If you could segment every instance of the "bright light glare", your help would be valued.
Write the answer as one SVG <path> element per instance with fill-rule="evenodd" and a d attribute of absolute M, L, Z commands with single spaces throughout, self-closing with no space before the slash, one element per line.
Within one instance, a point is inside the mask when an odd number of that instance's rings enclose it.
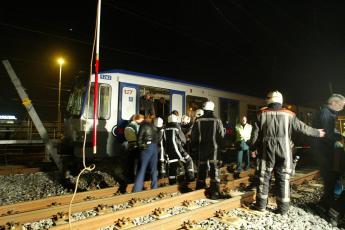
<path fill-rule="evenodd" d="M 65 60 L 63 58 L 59 58 L 57 61 L 59 65 L 60 64 L 61 65 L 65 63 Z"/>
<path fill-rule="evenodd" d="M 17 120 L 17 118 L 13 115 L 0 115 L 0 119 L 3 120 Z"/>

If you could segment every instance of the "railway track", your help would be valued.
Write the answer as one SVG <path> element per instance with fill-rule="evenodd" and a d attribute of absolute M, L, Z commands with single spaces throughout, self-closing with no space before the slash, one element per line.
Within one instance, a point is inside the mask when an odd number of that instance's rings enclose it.
<path fill-rule="evenodd" d="M 233 198 L 215 201 L 207 199 L 205 190 L 197 190 L 183 194 L 179 193 L 179 185 L 162 187 L 158 189 L 120 195 L 114 196 L 115 190 L 114 188 L 79 193 L 75 203 L 72 208 L 73 215 L 72 229 L 97 229 L 108 226 L 113 226 L 108 229 L 122 229 L 125 227 L 134 227 L 138 229 L 176 229 L 181 227 L 184 221 L 188 227 L 188 220 L 198 221 L 213 216 L 216 211 L 222 209 L 231 209 L 240 207 L 244 203 L 250 203 L 254 201 L 255 193 L 252 191 L 235 195 L 232 193 Z M 3 229 L 17 228 L 21 230 L 21 225 L 25 223 L 46 219 L 54 219 L 54 226 L 50 229 L 69 229 L 68 218 L 68 204 L 70 196 L 66 195 L 36 201 L 19 203 L 19 204 L 3 206 L 0 210 L 3 215 L 0 219 L 0 223 Z M 223 181 L 222 185 L 222 189 L 233 190 L 249 183 L 249 175 L 243 175 L 241 179 Z M 291 183 L 298 185 L 319 176 L 319 171 L 298 173 L 291 181 Z M 93 213 L 90 218 L 79 220 L 73 220 L 73 218 L 77 219 L 75 213 L 92 211 Z M 136 226 L 135 219 L 146 219 L 150 220 L 148 224 Z M 184 211 L 178 215 L 174 215 L 173 210 L 177 207 Z M 189 189 L 194 190 L 196 183 L 190 183 Z M 60 203 L 51 206 L 51 201 Z M 9 207 L 16 211 L 9 212 Z M 198 206 L 199 203 L 207 205 Z M 124 207 L 117 209 L 113 207 Z"/>
<path fill-rule="evenodd" d="M 1 220 L 1 216 L 7 216 L 13 214 L 17 214 L 30 211 L 65 205 L 69 203 L 72 197 L 72 194 L 66 194 L 68 195 L 55 196 L 37 200 L 31 201 L 22 202 L 14 204 L 0 206 L 0 225 L 2 224 Z M 86 201 L 90 200 L 94 200 L 102 198 L 111 197 L 115 195 L 119 195 L 119 186 L 114 186 L 114 187 L 77 193 L 74 199 L 73 203 L 77 203 Z M 243 181 L 246 182 L 249 175 L 254 173 L 254 171 L 246 172 L 242 173 L 241 177 L 243 177 L 241 180 L 233 181 L 233 176 L 229 173 L 227 173 L 226 167 L 221 168 L 223 180 L 229 183 L 235 183 L 239 184 Z M 167 178 L 163 178 L 158 181 L 159 187 L 163 187 L 170 183 Z M 151 183 L 150 181 L 144 181 L 144 190 L 149 190 Z M 129 184 L 126 189 L 127 194 L 131 192 L 133 188 L 133 184 Z M 191 189 L 193 189 L 193 183 L 191 183 Z"/>

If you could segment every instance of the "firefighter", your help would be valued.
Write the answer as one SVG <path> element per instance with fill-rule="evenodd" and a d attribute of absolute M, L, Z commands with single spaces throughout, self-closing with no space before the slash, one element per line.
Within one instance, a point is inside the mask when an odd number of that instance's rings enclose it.
<path fill-rule="evenodd" d="M 166 153 L 168 156 L 168 160 L 169 184 L 175 184 L 177 180 L 177 170 L 180 162 L 182 162 L 184 166 L 185 174 L 185 178 L 187 182 L 194 180 L 194 170 L 192 158 L 190 156 L 183 147 L 184 144 L 186 144 L 186 138 L 184 134 L 181 129 L 180 125 L 178 123 L 178 117 L 172 113 L 168 118 L 168 123 L 165 128 L 165 138 L 164 142 L 165 142 L 164 146 Z"/>
<path fill-rule="evenodd" d="M 159 162 L 158 166 L 159 170 L 159 178 L 163 178 L 166 177 L 166 172 L 167 156 L 164 150 L 164 142 L 163 144 L 165 134 L 165 130 L 163 126 L 163 119 L 159 117 L 158 117 L 154 119 L 154 125 L 156 128 L 157 134 L 158 152 Z"/>
<path fill-rule="evenodd" d="M 259 173 L 259 184 L 257 188 L 256 204 L 255 204 L 254 208 L 260 211 L 264 211 L 266 208 L 268 196 L 270 179 L 273 169 L 275 169 L 275 177 L 277 204 L 277 209 L 275 210 L 277 214 L 286 214 L 289 208 L 290 196 L 290 178 L 292 171 L 293 160 L 292 157 L 291 135 L 292 131 L 296 131 L 306 135 L 317 137 L 323 137 L 326 133 L 321 129 L 315 129 L 305 124 L 297 118 L 293 112 L 282 107 L 283 101 L 283 97 L 281 93 L 277 91 L 274 91 L 267 94 L 267 103 L 268 107 L 259 111 L 256 122 L 255 122 L 251 138 L 249 143 L 253 151 L 258 146 L 260 146 Z"/>
<path fill-rule="evenodd" d="M 220 190 L 220 181 L 218 165 L 219 161 L 219 156 L 218 152 L 223 140 L 224 135 L 224 131 L 223 126 L 221 120 L 217 118 L 214 114 L 214 102 L 208 100 L 204 105 L 203 109 L 205 113 L 200 117 L 196 119 L 194 124 L 192 130 L 191 140 L 193 148 L 196 148 L 197 153 L 198 157 L 198 172 L 196 189 L 206 188 L 206 178 L 209 170 L 210 182 L 209 194 L 211 199 L 217 199 L 221 197 Z"/>

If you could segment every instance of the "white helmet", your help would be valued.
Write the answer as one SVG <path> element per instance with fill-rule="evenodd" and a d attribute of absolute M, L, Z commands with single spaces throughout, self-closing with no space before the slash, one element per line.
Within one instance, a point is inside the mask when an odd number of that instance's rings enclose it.
<path fill-rule="evenodd" d="M 163 125 L 163 119 L 159 117 L 158 117 L 154 119 L 154 126 L 158 128 L 161 128 Z"/>
<path fill-rule="evenodd" d="M 206 101 L 208 102 L 205 102 L 203 109 L 204 110 L 214 111 L 215 104 L 213 103 L 215 102 L 210 101 Z"/>
<path fill-rule="evenodd" d="M 203 116 L 204 115 L 204 111 L 202 109 L 198 109 L 195 111 L 195 115 L 197 118 Z"/>
<path fill-rule="evenodd" d="M 182 124 L 189 124 L 191 119 L 189 116 L 185 115 L 183 115 L 181 121 Z"/>
<path fill-rule="evenodd" d="M 283 98 L 282 94 L 278 91 L 271 91 L 273 92 L 269 92 L 267 95 L 266 101 L 267 105 L 274 103 L 284 104 L 283 103 Z"/>
<path fill-rule="evenodd" d="M 168 123 L 174 123 L 172 122 L 176 123 L 180 121 L 179 120 L 177 116 L 173 114 L 172 114 L 168 116 Z"/>

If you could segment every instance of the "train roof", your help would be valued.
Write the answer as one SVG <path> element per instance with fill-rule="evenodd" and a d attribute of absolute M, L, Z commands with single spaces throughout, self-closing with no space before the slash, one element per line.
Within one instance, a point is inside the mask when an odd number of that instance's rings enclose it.
<path fill-rule="evenodd" d="M 158 75 L 148 74 L 132 71 L 125 70 L 119 69 L 110 69 L 112 70 L 104 71 L 100 72 L 99 74 L 121 73 L 124 74 L 134 75 L 147 78 L 151 78 L 155 79 L 164 80 L 168 81 L 181 83 L 189 85 L 203 87 L 211 89 L 219 90 L 227 92 L 232 92 L 228 90 L 229 89 L 214 87 L 216 86 L 211 86 L 201 83 L 190 82 L 188 81 L 183 80 L 170 77 L 162 76 Z"/>

